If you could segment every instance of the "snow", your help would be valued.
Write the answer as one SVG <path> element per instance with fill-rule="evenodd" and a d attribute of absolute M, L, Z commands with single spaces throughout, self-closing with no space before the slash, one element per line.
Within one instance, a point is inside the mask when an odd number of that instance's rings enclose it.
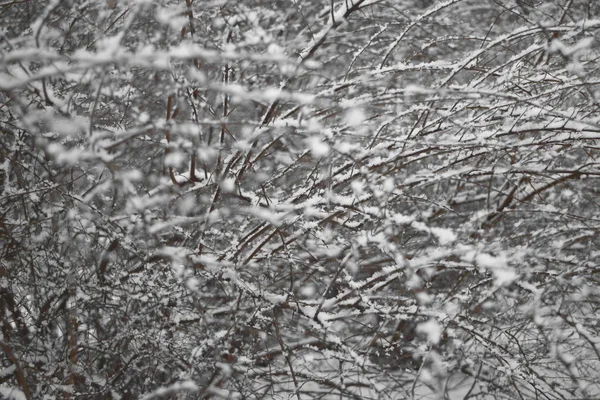
<path fill-rule="evenodd" d="M 484 253 L 480 253 L 475 256 L 475 263 L 479 266 L 484 268 L 493 269 L 507 268 L 508 261 L 505 256 L 498 256 L 496 257 L 489 254 Z"/>
<path fill-rule="evenodd" d="M 431 232 L 438 240 L 441 245 L 447 245 L 452 243 L 456 241 L 457 240 L 457 236 L 456 235 L 452 230 L 444 228 L 434 227 L 430 227 L 432 228 L 429 228 Z"/>
<path fill-rule="evenodd" d="M 121 354 L 102 352 L 108 366 L 122 360 L 124 378 L 138 372 L 150 380 L 130 380 L 111 388 L 110 377 L 90 364 L 87 383 L 116 398 L 133 389 L 145 399 L 175 397 L 248 398 L 258 393 L 275 398 L 455 398 L 451 383 L 484 395 L 490 389 L 507 398 L 529 384 L 553 397 L 581 396 L 583 384 L 592 386 L 600 364 L 594 275 L 600 254 L 594 247 L 599 215 L 594 199 L 600 119 L 597 114 L 599 71 L 595 67 L 599 21 L 584 21 L 585 9 L 572 6 L 561 23 L 562 10 L 549 3 L 529 14 L 532 24 L 507 25 L 510 15 L 495 2 L 475 19 L 461 21 L 471 3 L 455 0 L 396 2 L 394 10 L 378 1 L 294 2 L 294 11 L 255 1 L 180 2 L 119 1 L 67 10 L 56 0 L 26 23 L 8 18 L 0 71 L 0 108 L 4 156 L 0 178 L 1 226 L 10 238 L 0 269 L 11 272 L 0 283 L 15 299 L 14 321 L 34 330 L 15 336 L 14 349 L 58 343 L 24 359 L 27 364 L 59 365 L 64 356 L 65 321 L 60 310 L 65 284 L 76 286 L 76 297 L 66 299 L 65 308 L 76 306 L 115 331 L 115 338 L 134 338 Z M 93 390 L 48 373 L 48 382 L 29 397 L 83 396 Z M 1 372 L 0 398 L 22 398 L 24 389 L 15 383 L 15 367 L 8 363 Z M 97 326 L 84 320 L 78 322 L 82 350 L 98 347 Z M 409 322 L 419 335 L 410 342 L 398 340 L 399 321 Z M 167 122 L 164 111 L 170 98 L 178 104 L 180 116 Z M 146 348 L 152 365 L 130 358 Z M 413 351 L 414 359 L 399 360 L 397 347 Z M 189 181 L 193 153 L 199 182 Z M 101 29 L 87 29 L 90 15 Z M 516 387 L 502 387 L 508 378 Z M 534 396 L 524 388 L 523 399 Z"/>
<path fill-rule="evenodd" d="M 70 148 L 68 148 L 58 143 L 51 143 L 46 146 L 46 150 L 50 155 L 54 156 L 57 162 L 61 164 L 72 165 L 76 165 L 80 160 L 88 157 L 88 152 L 84 148 L 77 146 Z"/>
<path fill-rule="evenodd" d="M 300 53 L 300 61 L 303 62 L 308 59 L 309 59 L 317 47 L 323 43 L 330 32 L 334 29 L 336 25 L 345 21 L 346 14 L 351 7 L 360 5 L 365 0 L 356 0 L 353 2 L 344 2 L 333 12 L 329 13 L 329 17 L 327 22 L 321 30 L 313 36 L 308 46 L 303 49 Z"/>
<path fill-rule="evenodd" d="M 143 395 L 139 400 L 145 400 L 158 399 L 173 395 L 182 392 L 197 392 L 199 389 L 198 385 L 194 382 L 190 380 L 176 383 L 169 386 L 161 387 L 157 389 L 150 393 Z"/>
<path fill-rule="evenodd" d="M 421 305 L 428 305 L 432 303 L 433 302 L 433 298 L 427 292 L 423 291 L 420 291 L 415 294 L 415 296 L 420 306 Z"/>
<path fill-rule="evenodd" d="M 439 344 L 442 334 L 442 328 L 438 322 L 434 319 L 429 319 L 427 322 L 421 323 L 417 326 L 417 332 L 422 334 L 426 336 L 428 341 L 435 345 Z"/>
<path fill-rule="evenodd" d="M 233 178 L 227 178 L 222 180 L 219 184 L 219 185 L 221 189 L 224 193 L 233 193 L 235 190 L 235 179 Z"/>
<path fill-rule="evenodd" d="M 305 297 L 311 298 L 315 295 L 316 291 L 315 285 L 311 284 L 305 284 L 300 290 L 301 295 Z"/>
<path fill-rule="evenodd" d="M 504 255 L 494 256 L 484 253 L 480 253 L 475 256 L 475 263 L 480 267 L 490 270 L 494 277 L 495 286 L 505 286 L 510 284 L 518 278 L 518 274 L 508 265 L 508 258 Z"/>
<path fill-rule="evenodd" d="M 329 154 L 330 149 L 329 145 L 321 140 L 321 138 L 315 136 L 307 139 L 307 144 L 311 152 L 314 157 L 319 158 L 323 157 Z"/>
<path fill-rule="evenodd" d="M 550 45 L 550 52 L 559 52 L 566 57 L 570 57 L 590 48 L 594 41 L 594 37 L 588 36 L 580 40 L 575 44 L 571 46 L 564 44 L 561 40 L 557 39 L 553 39 Z"/>
<path fill-rule="evenodd" d="M 183 215 L 188 215 L 192 213 L 196 208 L 198 206 L 196 200 L 193 196 L 186 196 L 177 203 L 177 208 L 179 213 Z"/>
<path fill-rule="evenodd" d="M 178 167 L 182 165 L 186 160 L 186 157 L 184 153 L 178 151 L 174 151 L 167 154 L 166 155 L 164 161 L 165 166 L 170 167 Z"/>
<path fill-rule="evenodd" d="M 434 227 L 427 227 L 424 223 L 417 221 L 411 221 L 411 226 L 416 229 L 421 231 L 430 233 L 435 236 L 441 245 L 447 245 L 452 243 L 457 240 L 457 236 L 452 230 L 444 228 Z M 396 221 L 406 221 L 410 220 L 410 217 L 401 216 L 401 215 L 395 216 Z"/>
<path fill-rule="evenodd" d="M 354 180 L 351 184 L 351 187 L 355 195 L 359 196 L 363 194 L 364 192 L 365 186 L 364 182 L 358 180 Z"/>
<path fill-rule="evenodd" d="M 200 286 L 200 280 L 196 278 L 192 277 L 189 277 L 185 282 L 186 287 L 191 291 L 197 291 Z"/>
<path fill-rule="evenodd" d="M 213 83 L 209 86 L 214 90 L 230 94 L 234 103 L 241 103 L 248 100 L 251 100 L 267 102 L 273 102 L 277 100 L 281 100 L 292 101 L 298 104 L 308 105 L 316 101 L 316 97 L 309 93 L 304 93 L 299 91 L 293 92 L 280 87 L 266 87 L 259 91 L 255 90 L 251 90 L 239 84 L 231 84 L 223 85 L 219 83 Z"/>
<path fill-rule="evenodd" d="M 11 365 L 7 367 L 0 370 L 0 378 L 3 378 L 13 374 L 16 369 L 16 367 L 15 365 Z"/>
<path fill-rule="evenodd" d="M 364 112 L 361 108 L 351 108 L 345 112 L 344 117 L 344 122 L 349 126 L 354 127 L 359 126 L 365 122 L 366 116 Z"/>
<path fill-rule="evenodd" d="M 396 186 L 394 178 L 389 177 L 385 179 L 383 183 L 383 191 L 387 193 L 391 193 L 395 188 Z"/>
<path fill-rule="evenodd" d="M 518 274 L 511 268 L 497 268 L 492 270 L 494 278 L 494 282 L 496 286 L 505 286 L 510 284 L 518 278 Z"/>
<path fill-rule="evenodd" d="M 182 28 L 188 24 L 188 18 L 184 15 L 185 9 L 184 7 L 157 7 L 156 12 L 156 19 L 163 24 L 170 26 L 170 28 L 176 31 L 181 31 Z"/>
<path fill-rule="evenodd" d="M 3 383 L 0 387 L 0 394 L 4 398 L 8 400 L 27 400 L 27 398 L 23 392 L 19 389 L 13 387 L 5 386 Z"/>

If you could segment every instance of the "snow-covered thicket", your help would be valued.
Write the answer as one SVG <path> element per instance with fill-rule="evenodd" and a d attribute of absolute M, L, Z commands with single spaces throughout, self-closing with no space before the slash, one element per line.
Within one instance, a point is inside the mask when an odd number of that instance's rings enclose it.
<path fill-rule="evenodd" d="M 156 0 L 0 1 L 0 278 L 0 396 L 15 399 L 285 399 L 470 399 L 589 399 L 600 395 L 599 242 L 600 4 L 592 0 L 519 1 L 503 0 L 344 0 L 240 1 Z"/>

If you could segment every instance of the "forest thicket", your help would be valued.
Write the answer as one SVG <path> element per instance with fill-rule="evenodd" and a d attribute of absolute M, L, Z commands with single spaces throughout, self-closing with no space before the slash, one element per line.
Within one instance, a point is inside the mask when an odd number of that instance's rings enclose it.
<path fill-rule="evenodd" d="M 589 0 L 0 0 L 0 397 L 14 400 L 55 399 L 463 399 L 597 399 L 600 394 L 600 63 L 600 1 Z"/>

